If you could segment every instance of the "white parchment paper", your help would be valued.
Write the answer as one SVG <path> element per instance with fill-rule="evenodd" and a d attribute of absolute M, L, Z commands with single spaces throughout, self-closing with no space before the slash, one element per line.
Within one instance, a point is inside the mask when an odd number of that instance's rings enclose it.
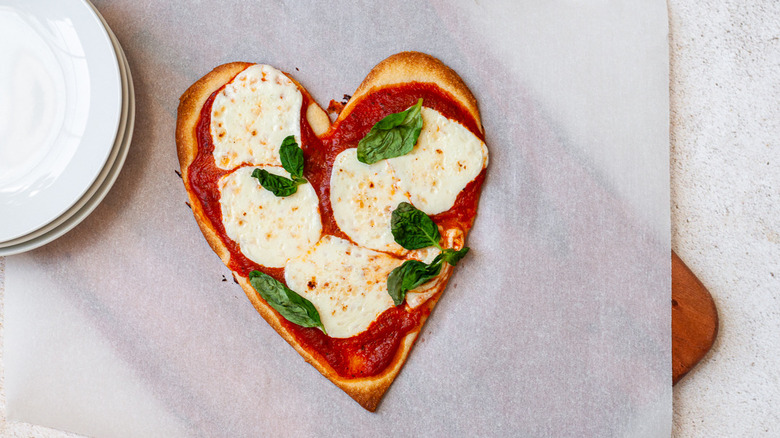
<path fill-rule="evenodd" d="M 141 436 L 668 436 L 671 428 L 671 393 L 667 15 L 664 1 L 375 2 L 281 2 L 201 1 L 188 4 L 120 0 L 95 2 L 125 48 L 135 82 L 137 114 L 132 147 L 120 178 L 102 205 L 76 229 L 42 249 L 6 259 L 5 332 L 5 382 L 8 417 L 100 437 Z M 193 82 L 219 64 L 231 61 L 266 62 L 293 74 L 323 106 L 353 92 L 374 64 L 403 49 L 432 53 L 457 71 L 479 100 L 491 158 L 478 216 L 467 245 L 472 248 L 428 321 L 406 365 L 374 414 L 365 411 L 304 361 L 258 315 L 203 238 L 188 208 L 175 154 L 174 127 L 179 95 Z"/>

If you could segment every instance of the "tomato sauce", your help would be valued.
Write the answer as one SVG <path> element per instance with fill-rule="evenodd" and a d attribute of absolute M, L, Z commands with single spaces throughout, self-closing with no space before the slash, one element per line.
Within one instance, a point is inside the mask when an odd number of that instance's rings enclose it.
<path fill-rule="evenodd" d="M 435 85 L 418 83 L 383 88 L 356 103 L 350 115 L 333 126 L 325 137 L 317 138 L 306 120 L 306 110 L 312 102 L 308 94 L 304 93 L 301 115 L 301 145 L 305 159 L 304 176 L 317 192 L 324 235 L 331 235 L 350 240 L 337 226 L 330 203 L 330 174 L 335 157 L 345 149 L 356 147 L 360 139 L 365 136 L 373 125 L 388 114 L 402 111 L 416 103 L 419 98 L 423 98 L 424 105 L 438 111 L 450 119 L 457 120 L 484 141 L 477 122 L 466 109 Z M 368 377 L 380 374 L 391 364 L 405 335 L 417 327 L 430 310 L 422 304 L 414 310 L 404 306 L 391 308 L 383 313 L 363 332 L 350 338 L 331 338 L 315 328 L 304 328 L 280 318 L 285 327 L 305 349 L 324 359 L 339 376 L 350 378 Z M 210 129 L 212 104 L 220 89 L 212 94 L 203 106 L 197 128 L 198 154 L 188 170 L 191 189 L 200 201 L 205 215 L 231 254 L 229 268 L 245 277 L 253 270 L 261 271 L 284 283 L 284 268 L 268 268 L 254 263 L 242 254 L 237 243 L 228 237 L 223 226 L 218 180 L 231 171 L 219 169 L 216 165 L 213 156 L 214 147 Z M 433 216 L 433 220 L 446 229 L 456 227 L 470 229 L 475 215 L 480 190 L 485 174 L 485 169 L 461 192 L 450 210 Z"/>

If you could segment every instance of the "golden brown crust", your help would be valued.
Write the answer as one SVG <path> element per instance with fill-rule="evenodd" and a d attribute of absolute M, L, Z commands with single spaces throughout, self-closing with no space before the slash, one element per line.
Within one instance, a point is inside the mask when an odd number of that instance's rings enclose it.
<path fill-rule="evenodd" d="M 252 64 L 239 62 L 218 66 L 187 89 L 180 99 L 178 110 L 176 137 L 177 153 L 181 169 L 182 178 L 187 191 L 191 208 L 198 224 L 204 236 L 211 247 L 227 266 L 230 260 L 230 253 L 220 239 L 204 212 L 200 200 L 192 193 L 189 176 L 189 168 L 197 155 L 198 150 L 197 129 L 202 107 L 211 95 L 238 74 Z"/>
<path fill-rule="evenodd" d="M 457 101 L 463 105 L 474 118 L 481 132 L 483 131 L 477 102 L 473 95 L 459 75 L 435 57 L 423 53 L 407 51 L 390 56 L 375 66 L 360 85 L 338 117 L 337 122 L 345 118 L 352 110 L 358 102 L 376 90 L 390 86 L 413 82 L 435 84 L 448 93 Z"/>
<path fill-rule="evenodd" d="M 198 147 L 196 130 L 203 105 L 213 92 L 219 89 L 251 64 L 238 62 L 221 65 L 196 82 L 182 95 L 179 106 L 176 133 L 177 150 L 183 178 L 194 216 L 208 243 L 227 266 L 230 261 L 230 253 L 205 215 L 201 203 L 191 190 L 188 170 L 197 155 Z M 424 311 L 419 327 L 405 336 L 391 363 L 381 374 L 367 378 L 350 379 L 339 376 L 326 361 L 301 346 L 282 323 L 281 316 L 262 300 L 245 277 L 234 273 L 236 279 L 260 315 L 309 363 L 366 409 L 372 412 L 376 409 L 383 395 L 402 368 L 429 313 Z M 470 112 L 482 130 L 476 100 L 457 74 L 435 58 L 418 52 L 404 52 L 388 58 L 373 68 L 339 116 L 340 120 L 349 115 L 356 103 L 370 95 L 372 91 L 393 85 L 414 82 L 434 83 L 450 94 Z M 317 105 L 313 103 L 307 110 L 306 117 L 315 134 L 319 136 L 326 135 L 331 127 L 327 114 Z M 448 277 L 441 282 L 439 290 L 424 305 L 428 311 L 432 310 L 446 286 Z M 304 88 L 296 82 L 302 92 L 308 94 Z"/>

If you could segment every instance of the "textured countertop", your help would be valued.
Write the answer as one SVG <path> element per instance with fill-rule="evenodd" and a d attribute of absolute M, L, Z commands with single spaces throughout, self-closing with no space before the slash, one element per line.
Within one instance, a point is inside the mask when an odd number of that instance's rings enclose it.
<path fill-rule="evenodd" d="M 679 382 L 674 391 L 674 433 L 679 437 L 777 436 L 780 431 L 780 300 L 780 3 L 774 0 L 752 1 L 706 1 L 670 0 L 671 104 L 671 187 L 672 247 L 711 292 L 720 314 L 720 332 L 713 349 L 693 372 Z"/>
<path fill-rule="evenodd" d="M 720 333 L 712 350 L 698 367 L 674 388 L 674 437 L 776 436 L 780 427 L 780 310 L 780 114 L 780 2 L 773 0 L 740 1 L 690 0 L 669 0 L 671 71 L 671 191 L 672 247 L 712 293 L 720 314 Z M 12 437 L 65 437 L 74 435 L 21 423 L 6 423 L 3 382 L 0 374 L 0 435 Z M 0 284 L 3 278 L 4 262 L 0 257 Z"/>

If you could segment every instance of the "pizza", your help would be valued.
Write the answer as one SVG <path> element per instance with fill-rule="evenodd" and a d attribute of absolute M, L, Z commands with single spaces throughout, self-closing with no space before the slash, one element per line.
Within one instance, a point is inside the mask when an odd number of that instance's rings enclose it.
<path fill-rule="evenodd" d="M 373 411 L 401 369 L 425 321 L 440 298 L 455 265 L 466 255 L 465 238 L 475 219 L 481 187 L 486 174 L 488 153 L 476 100 L 460 77 L 436 58 L 417 52 L 404 52 L 389 57 L 373 68 L 345 105 L 331 105 L 333 120 L 293 76 L 269 65 L 236 62 L 219 66 L 196 82 L 181 96 L 175 133 L 182 178 L 193 214 L 207 242 L 230 270 L 260 315 L 309 363 L 369 411 Z"/>

